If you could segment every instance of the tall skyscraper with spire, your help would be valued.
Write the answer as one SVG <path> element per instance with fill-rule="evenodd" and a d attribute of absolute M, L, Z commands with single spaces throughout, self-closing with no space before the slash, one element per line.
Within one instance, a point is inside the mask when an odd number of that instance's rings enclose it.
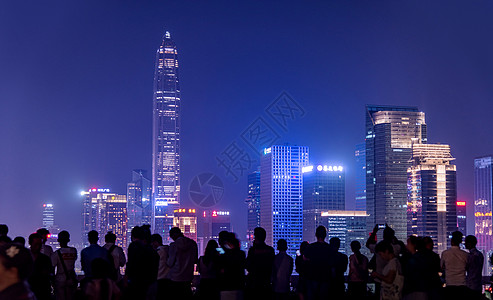
<path fill-rule="evenodd" d="M 154 81 L 153 108 L 153 142 L 152 189 L 154 232 L 167 236 L 169 230 L 173 225 L 173 211 L 179 208 L 180 198 L 180 109 L 181 105 L 178 72 L 177 48 L 169 32 L 166 32 L 156 54 Z"/>

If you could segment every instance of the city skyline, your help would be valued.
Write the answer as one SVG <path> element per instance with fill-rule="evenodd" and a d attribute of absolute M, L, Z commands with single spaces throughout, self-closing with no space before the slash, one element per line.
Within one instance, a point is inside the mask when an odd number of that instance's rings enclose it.
<path fill-rule="evenodd" d="M 240 238 L 246 230 L 245 190 L 246 175 L 234 184 L 216 164 L 214 157 L 245 129 L 280 92 L 286 89 L 307 113 L 307 117 L 294 121 L 286 131 L 276 128 L 281 134 L 279 142 L 310 146 L 312 161 L 329 161 L 346 166 L 348 182 L 346 192 L 349 205 L 353 205 L 355 185 L 354 148 L 364 137 L 362 113 L 367 103 L 416 106 L 426 113 L 432 141 L 445 141 L 450 145 L 457 164 L 458 200 L 467 201 L 469 220 L 472 215 L 474 158 L 492 153 L 491 123 L 488 112 L 492 110 L 490 80 L 490 54 L 482 51 L 491 43 L 483 38 L 493 24 L 481 10 L 464 11 L 458 3 L 432 4 L 415 7 L 408 4 L 324 4 L 320 2 L 310 6 L 261 4 L 265 11 L 253 5 L 241 4 L 230 7 L 186 7 L 181 4 L 169 4 L 152 7 L 124 5 L 115 10 L 104 4 L 110 14 L 85 4 L 33 6 L 27 8 L 11 2 L 6 8 L 10 13 L 0 18 L 6 46 L 0 49 L 3 68 L 1 78 L 0 130 L 7 146 L 0 150 L 1 164 L 8 175 L 2 186 L 0 197 L 7 213 L 0 212 L 0 220 L 10 225 L 12 232 L 25 235 L 38 226 L 39 212 L 33 210 L 21 215 L 18 203 L 39 208 L 42 203 L 53 203 L 57 208 L 57 223 L 78 238 L 79 224 L 72 219 L 80 217 L 80 191 L 92 187 L 107 187 L 124 194 L 133 169 L 151 169 L 152 117 L 151 91 L 155 52 L 165 28 L 170 30 L 180 50 L 180 78 L 184 96 L 182 135 L 182 200 L 184 207 L 190 207 L 187 191 L 191 178 L 204 171 L 219 175 L 225 184 L 225 194 L 216 209 L 231 211 Z M 472 21 L 463 26 L 456 22 L 459 15 Z M 65 18 L 67 9 L 77 11 L 72 19 Z M 308 53 L 303 61 L 298 60 L 301 47 Z M 306 24 L 294 24 L 291 20 L 310 19 Z M 216 21 L 203 24 L 198 21 L 205 17 Z M 292 37 L 296 35 L 296 47 L 292 47 Z M 315 9 L 323 14 L 312 18 Z M 423 20 L 419 27 L 411 20 Z M 162 11 L 174 12 L 163 18 Z"/>

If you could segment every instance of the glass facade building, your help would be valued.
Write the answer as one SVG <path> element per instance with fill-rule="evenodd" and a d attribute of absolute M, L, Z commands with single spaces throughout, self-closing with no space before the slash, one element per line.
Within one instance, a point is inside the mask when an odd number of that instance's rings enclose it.
<path fill-rule="evenodd" d="M 329 210 L 345 210 L 345 169 L 341 166 L 311 165 L 302 168 L 303 178 L 303 240 L 312 242 L 316 240 L 315 235 L 316 228 L 321 225 L 325 225 L 321 219 L 321 212 Z"/>
<path fill-rule="evenodd" d="M 214 239 L 217 241 L 219 237 L 219 233 L 222 231 L 226 231 L 231 232 L 231 225 L 230 212 L 228 211 L 211 210 L 203 211 L 202 223 L 201 228 L 202 226 L 202 236 L 207 244 L 208 240 Z"/>
<path fill-rule="evenodd" d="M 258 170 L 249 174 L 247 180 L 248 189 L 247 192 L 247 197 L 245 201 L 247 205 L 247 239 L 250 244 L 252 243 L 254 238 L 253 233 L 255 228 L 260 226 L 260 171 Z"/>
<path fill-rule="evenodd" d="M 127 235 L 130 239 L 130 233 L 133 227 L 148 224 L 152 225 L 152 219 L 153 211 L 151 199 L 151 181 L 146 178 L 146 170 L 137 169 L 132 171 L 132 180 L 127 185 L 127 206 L 128 224 L 127 229 L 128 233 Z"/>
<path fill-rule="evenodd" d="M 153 214 L 153 224 L 154 232 L 161 234 L 166 238 L 173 223 L 173 211 L 179 208 L 180 200 L 180 110 L 181 104 L 178 73 L 177 47 L 167 31 L 156 54 L 154 79 L 153 112 L 152 188 Z"/>
<path fill-rule="evenodd" d="M 43 203 L 43 217 L 42 222 L 43 228 L 49 228 L 47 229 L 54 227 L 54 208 L 53 204 L 49 203 L 45 203 L 44 205 Z"/>
<path fill-rule="evenodd" d="M 260 166 L 260 191 L 261 195 L 260 202 L 260 225 L 267 231 L 267 236 L 266 243 L 275 247 L 279 239 L 286 239 L 288 246 L 288 254 L 294 257 L 299 246 L 302 241 L 303 227 L 303 179 L 302 168 L 308 165 L 309 157 L 309 147 L 299 146 L 274 145 L 269 148 L 264 149 L 261 155 Z"/>
<path fill-rule="evenodd" d="M 174 211 L 173 226 L 180 228 L 181 232 L 187 237 L 197 242 L 197 215 L 195 209 L 178 209 Z"/>
<path fill-rule="evenodd" d="M 457 201 L 456 212 L 457 210 L 457 225 L 458 231 L 462 232 L 464 236 L 467 236 L 467 209 L 466 202 L 464 201 Z"/>
<path fill-rule="evenodd" d="M 365 143 L 361 143 L 356 146 L 355 153 L 356 170 L 355 183 L 356 187 L 355 196 L 355 210 L 360 211 L 366 211 L 366 150 Z"/>
<path fill-rule="evenodd" d="M 366 153 L 366 211 L 368 215 L 367 222 L 367 231 L 371 232 L 375 224 L 387 224 L 394 229 L 398 238 L 405 241 L 407 235 L 407 170 L 411 165 L 410 159 L 412 154 L 412 142 L 427 143 L 427 133 L 424 113 L 418 111 L 418 107 L 383 106 L 366 105 L 366 135 L 365 139 Z"/>
<path fill-rule="evenodd" d="M 492 215 L 493 185 L 493 156 L 488 156 L 479 158 L 474 160 L 475 172 L 475 184 L 474 207 L 475 236 L 477 237 L 478 241 L 477 248 L 480 250 L 489 251 L 493 248 Z"/>
<path fill-rule="evenodd" d="M 457 230 L 457 197 L 456 166 L 449 163 L 454 159 L 451 155 L 449 145 L 437 144 L 413 144 L 413 150 L 412 165 L 408 170 L 408 235 L 429 236 L 435 241 L 439 254 L 447 249 L 449 239 L 452 233 Z"/>
<path fill-rule="evenodd" d="M 327 210 L 329 211 L 322 211 L 320 215 L 320 225 L 327 227 L 327 242 L 331 238 L 336 237 L 341 240 L 340 252 L 346 253 L 348 255 L 352 253 L 350 245 L 351 241 L 359 241 L 362 246 L 361 252 L 366 255 L 368 250 L 364 246 L 368 237 L 366 233 L 366 221 L 367 215 L 365 211 Z"/>

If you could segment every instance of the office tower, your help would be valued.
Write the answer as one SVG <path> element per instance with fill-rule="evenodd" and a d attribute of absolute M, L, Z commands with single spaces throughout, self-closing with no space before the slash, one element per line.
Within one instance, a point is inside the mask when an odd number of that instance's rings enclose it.
<path fill-rule="evenodd" d="M 101 240 L 108 231 L 113 231 L 117 237 L 117 245 L 126 248 L 127 244 L 127 218 L 126 209 L 127 205 L 126 200 L 126 195 L 120 195 L 115 193 L 111 193 L 109 189 L 103 188 L 93 188 L 85 192 L 80 192 L 83 197 L 82 224 L 82 241 L 84 246 L 88 246 L 87 233 L 92 230 L 98 231 Z"/>
<path fill-rule="evenodd" d="M 146 178 L 146 171 L 144 170 L 137 169 L 132 171 L 132 180 L 127 185 L 127 214 L 128 216 L 127 235 L 130 239 L 130 231 L 136 226 L 140 226 L 144 224 L 152 224 L 152 212 L 153 214 L 151 198 L 151 184 L 150 180 Z"/>
<path fill-rule="evenodd" d="M 466 202 L 464 201 L 457 201 L 456 205 L 457 217 L 457 225 L 458 231 L 462 232 L 464 236 L 467 236 L 467 218 Z"/>
<path fill-rule="evenodd" d="M 261 156 L 260 185 L 260 191 L 261 195 L 260 202 L 260 225 L 267 231 L 267 236 L 266 243 L 275 247 L 279 239 L 285 239 L 288 244 L 288 254 L 294 256 L 302 241 L 303 223 L 303 179 L 302 168 L 308 165 L 309 157 L 309 151 L 308 147 L 300 146 L 288 146 L 274 145 L 269 148 L 265 148 Z"/>
<path fill-rule="evenodd" d="M 322 224 L 321 215 L 321 211 L 334 210 L 345 210 L 345 172 L 343 166 L 311 165 L 302 168 L 303 177 L 303 240 L 312 242 L 316 240 L 315 235 L 316 228 Z"/>
<path fill-rule="evenodd" d="M 43 228 L 51 229 L 50 228 L 54 227 L 54 209 L 53 204 L 49 203 L 45 203 L 44 205 L 43 203 L 43 218 L 42 220 Z"/>
<path fill-rule="evenodd" d="M 248 189 L 248 194 L 245 202 L 247 205 L 247 239 L 250 244 L 252 243 L 254 238 L 253 234 L 256 227 L 260 227 L 260 171 L 258 170 L 249 174 L 247 179 Z"/>
<path fill-rule="evenodd" d="M 477 249 L 487 251 L 493 249 L 492 214 L 493 186 L 493 156 L 486 156 L 484 157 L 476 158 L 474 162 L 475 164 L 475 194 L 474 198 L 475 234 L 478 240 Z"/>
<path fill-rule="evenodd" d="M 181 232 L 187 237 L 197 242 L 197 217 L 195 209 L 185 209 L 181 208 L 174 211 L 173 226 L 180 228 Z"/>
<path fill-rule="evenodd" d="M 367 231 L 371 232 L 375 224 L 387 224 L 395 230 L 397 238 L 405 240 L 407 236 L 407 170 L 411 165 L 410 159 L 412 154 L 411 144 L 413 140 L 417 143 L 427 143 L 425 114 L 414 107 L 382 106 L 366 105 L 366 210 L 368 215 L 367 222 Z"/>
<path fill-rule="evenodd" d="M 340 252 L 344 252 L 348 255 L 352 253 L 350 245 L 351 241 L 359 241 L 362 246 L 362 254 L 366 250 L 364 246 L 368 237 L 366 230 L 366 221 L 367 215 L 365 211 L 328 210 L 320 212 L 320 225 L 327 227 L 327 241 L 334 237 L 338 237 L 341 241 Z"/>
<path fill-rule="evenodd" d="M 167 237 L 169 230 L 173 224 L 173 211 L 179 207 L 180 201 L 180 109 L 181 105 L 178 72 L 177 47 L 167 31 L 156 54 L 154 80 L 153 113 L 152 190 L 152 195 L 154 211 L 153 231 Z"/>
<path fill-rule="evenodd" d="M 413 144 L 412 151 L 412 165 L 408 170 L 408 235 L 427 236 L 432 237 L 436 244 L 438 252 L 440 253 L 447 249 L 449 238 L 453 232 L 457 230 L 457 220 L 456 205 L 457 199 L 456 166 L 449 163 L 454 159 L 451 155 L 449 145 L 435 144 Z"/>
<path fill-rule="evenodd" d="M 356 146 L 355 152 L 356 170 L 355 183 L 356 187 L 355 196 L 355 210 L 360 211 L 366 211 L 366 152 L 365 143 L 361 143 Z"/>
<path fill-rule="evenodd" d="M 207 211 L 203 211 L 202 223 L 201 228 L 202 226 L 202 236 L 204 239 L 205 243 L 212 239 L 218 240 L 220 231 L 231 231 L 231 226 L 230 211 L 209 210 L 205 210 Z"/>

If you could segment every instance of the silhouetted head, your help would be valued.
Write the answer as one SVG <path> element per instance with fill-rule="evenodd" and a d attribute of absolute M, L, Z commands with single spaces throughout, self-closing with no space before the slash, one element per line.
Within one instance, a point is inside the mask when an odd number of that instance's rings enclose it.
<path fill-rule="evenodd" d="M 159 247 L 163 245 L 163 240 L 161 236 L 162 235 L 156 234 L 152 234 L 151 237 L 151 245 L 155 250 Z"/>
<path fill-rule="evenodd" d="M 355 241 L 352 241 L 350 245 L 351 247 L 352 252 L 355 252 L 353 253 L 360 251 L 361 247 L 361 245 L 359 241 L 353 240 Z"/>
<path fill-rule="evenodd" d="M 143 236 L 145 235 L 141 227 L 140 226 L 136 226 L 132 228 L 131 233 L 131 240 L 134 241 L 143 241 L 145 237 Z"/>
<path fill-rule="evenodd" d="M 10 243 L 12 242 L 11 238 L 5 235 L 4 236 L 0 236 L 0 245 L 7 244 L 5 243 Z"/>
<path fill-rule="evenodd" d="M 47 239 L 48 239 L 48 235 L 50 234 L 49 230 L 45 228 L 41 228 L 37 230 L 37 233 L 41 235 L 43 244 L 46 243 Z"/>
<path fill-rule="evenodd" d="M 452 233 L 451 244 L 453 246 L 460 246 L 460 245 L 462 242 L 463 238 L 463 234 L 459 231 L 456 231 Z"/>
<path fill-rule="evenodd" d="M 169 232 L 169 236 L 175 241 L 180 237 L 184 236 L 179 227 L 172 227 Z"/>
<path fill-rule="evenodd" d="M 151 226 L 149 224 L 145 224 L 141 226 L 143 233 L 143 235 L 145 243 L 150 244 L 151 242 Z"/>
<path fill-rule="evenodd" d="M 25 242 L 26 242 L 24 237 L 20 236 L 17 236 L 17 238 L 16 236 L 12 242 L 23 246 L 24 248 L 25 246 Z"/>
<path fill-rule="evenodd" d="M 391 243 L 387 241 L 382 241 L 378 243 L 375 248 L 375 252 L 379 255 L 385 260 L 389 261 L 390 260 L 394 257 L 394 251 L 393 247 Z"/>
<path fill-rule="evenodd" d="M 433 250 L 434 246 L 434 243 L 432 238 L 428 236 L 425 236 L 423 239 L 423 243 L 425 248 L 428 250 Z"/>
<path fill-rule="evenodd" d="M 414 253 L 416 252 L 418 246 L 418 242 L 419 240 L 417 236 L 412 235 L 410 236 L 409 236 L 407 240 L 407 244 L 406 247 L 409 252 Z"/>
<path fill-rule="evenodd" d="M 225 242 L 228 237 L 229 232 L 227 231 L 221 231 L 220 233 L 219 231 L 218 238 L 218 242 L 221 247 L 223 246 Z"/>
<path fill-rule="evenodd" d="M 218 252 L 216 250 L 219 246 L 217 242 L 214 240 L 209 240 L 207 244 L 206 248 L 204 252 L 205 255 L 211 255 Z"/>
<path fill-rule="evenodd" d="M 287 242 L 285 239 L 279 239 L 277 243 L 277 250 L 282 251 L 287 251 L 288 247 Z"/>
<path fill-rule="evenodd" d="M 392 242 L 395 236 L 395 231 L 390 227 L 386 224 L 383 233 L 383 240 L 390 242 Z"/>
<path fill-rule="evenodd" d="M 0 224 L 0 236 L 7 236 L 8 234 L 9 229 L 7 225 L 5 224 Z"/>
<path fill-rule="evenodd" d="M 329 241 L 330 246 L 335 250 L 337 251 L 339 250 L 341 241 L 340 240 L 338 237 L 332 237 Z"/>
<path fill-rule="evenodd" d="M 97 231 L 93 230 L 91 230 L 90 232 L 89 230 L 88 236 L 88 240 L 90 244 L 97 244 L 98 240 L 99 240 L 99 236 Z"/>
<path fill-rule="evenodd" d="M 258 227 L 254 229 L 254 233 L 255 241 L 260 242 L 265 242 L 266 238 L 266 234 L 267 236 L 265 229 L 261 227 Z"/>
<path fill-rule="evenodd" d="M 465 245 L 466 249 L 470 249 L 468 250 L 475 248 L 477 244 L 477 239 L 476 237 L 472 235 L 467 235 L 465 239 Z"/>
<path fill-rule="evenodd" d="M 33 233 L 29 236 L 28 240 L 31 250 L 31 252 L 36 253 L 40 253 L 43 244 L 42 241 L 42 236 L 38 233 Z"/>
<path fill-rule="evenodd" d="M 33 269 L 33 259 L 31 254 L 29 250 L 22 246 L 16 243 L 7 243 L 0 246 L 0 263 L 3 267 L 0 267 L 1 271 L 0 277 L 4 280 L 7 279 L 13 280 L 22 281 L 26 280 L 31 274 Z"/>
<path fill-rule="evenodd" d="M 116 241 L 116 237 L 117 238 L 115 234 L 111 231 L 109 231 L 105 236 L 105 242 L 108 243 L 113 243 L 113 245 Z"/>
<path fill-rule="evenodd" d="M 316 228 L 316 232 L 315 235 L 318 240 L 325 240 L 327 233 L 327 231 L 325 227 L 323 226 L 319 226 Z"/>
<path fill-rule="evenodd" d="M 65 231 L 61 231 L 58 235 L 58 242 L 62 245 L 67 245 L 70 240 L 70 236 L 69 232 L 64 230 Z"/>

